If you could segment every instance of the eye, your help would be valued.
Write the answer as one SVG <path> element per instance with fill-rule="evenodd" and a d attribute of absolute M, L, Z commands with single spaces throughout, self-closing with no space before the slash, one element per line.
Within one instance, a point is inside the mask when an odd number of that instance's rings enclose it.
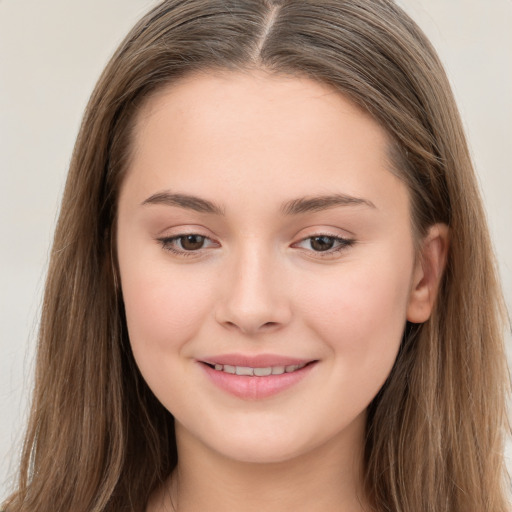
<path fill-rule="evenodd" d="M 355 241 L 350 239 L 329 235 L 316 235 L 304 239 L 293 245 L 296 247 L 319 253 L 323 253 L 330 254 L 339 252 L 355 243 Z"/>
<path fill-rule="evenodd" d="M 203 249 L 211 247 L 218 247 L 217 243 L 205 236 L 194 233 L 190 233 L 188 234 L 183 234 L 172 237 L 159 238 L 158 240 L 164 249 L 177 254 L 186 255 L 197 253 Z"/>

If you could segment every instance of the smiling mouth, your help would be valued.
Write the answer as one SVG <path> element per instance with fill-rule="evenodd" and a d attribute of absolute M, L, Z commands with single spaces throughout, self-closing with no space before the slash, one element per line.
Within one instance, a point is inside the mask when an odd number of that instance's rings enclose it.
<path fill-rule="evenodd" d="M 320 360 L 301 360 L 289 357 L 270 355 L 262 355 L 254 357 L 249 357 L 237 354 L 225 355 L 227 354 L 199 361 L 209 379 L 220 389 L 238 398 L 249 401 L 270 398 L 296 385 L 308 376 Z"/>
<path fill-rule="evenodd" d="M 293 373 L 316 361 L 311 361 L 306 363 L 293 365 L 260 367 L 237 366 L 225 364 L 225 365 L 220 364 L 204 363 L 211 368 L 217 371 L 229 374 L 241 376 L 249 376 L 264 377 L 272 375 L 281 375 L 287 373 Z"/>

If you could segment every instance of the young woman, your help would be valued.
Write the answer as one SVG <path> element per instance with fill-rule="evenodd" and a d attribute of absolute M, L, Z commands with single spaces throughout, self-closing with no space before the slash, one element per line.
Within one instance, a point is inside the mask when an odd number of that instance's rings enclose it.
<path fill-rule="evenodd" d="M 75 149 L 55 237 L 42 317 L 34 400 L 17 491 L 5 504 L 6 511 L 298 511 L 505 512 L 504 455 L 506 373 L 502 334 L 503 310 L 485 219 L 459 117 L 444 72 L 431 46 L 413 22 L 389 0 L 173 0 L 162 2 L 137 24 L 109 63 L 89 103 Z"/>

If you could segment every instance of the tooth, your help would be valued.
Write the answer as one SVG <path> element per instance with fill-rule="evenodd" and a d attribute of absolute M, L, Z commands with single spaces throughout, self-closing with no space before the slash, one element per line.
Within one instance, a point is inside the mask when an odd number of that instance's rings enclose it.
<path fill-rule="evenodd" d="M 259 376 L 267 376 L 272 374 L 273 372 L 272 367 L 267 367 L 263 368 L 254 368 L 254 375 Z"/>
<path fill-rule="evenodd" d="M 299 365 L 278 366 L 258 368 L 247 367 L 217 364 L 213 364 L 216 371 L 223 371 L 230 374 L 234 374 L 244 376 L 252 376 L 254 375 L 260 377 L 271 375 L 280 375 L 284 373 L 291 373 L 305 367 L 307 363 L 297 364 Z"/>
<path fill-rule="evenodd" d="M 254 369 L 250 367 L 243 367 L 237 366 L 236 369 L 236 373 L 237 375 L 252 376 L 254 371 Z"/>

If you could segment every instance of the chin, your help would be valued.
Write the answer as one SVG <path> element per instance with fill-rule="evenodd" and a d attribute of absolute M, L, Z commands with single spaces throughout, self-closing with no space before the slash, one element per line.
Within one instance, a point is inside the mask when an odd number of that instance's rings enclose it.
<path fill-rule="evenodd" d="M 241 435 L 237 435 L 232 431 L 228 432 L 223 436 L 218 436 L 211 445 L 214 450 L 221 455 L 229 459 L 243 463 L 266 464 L 272 464 L 286 462 L 301 456 L 314 448 L 313 443 L 309 441 L 305 438 L 304 434 L 295 436 L 290 431 L 284 431 L 280 434 L 273 431 L 262 432 L 261 430 L 257 433 L 253 431 L 249 432 L 245 432 Z"/>
<path fill-rule="evenodd" d="M 253 442 L 251 446 L 245 446 L 241 450 L 237 449 L 227 450 L 224 448 L 222 455 L 237 462 L 251 464 L 274 464 L 283 463 L 294 459 L 307 452 L 307 448 L 302 450 L 296 447 L 285 446 L 276 446 L 276 442 L 272 448 L 262 442 L 260 445 Z"/>

